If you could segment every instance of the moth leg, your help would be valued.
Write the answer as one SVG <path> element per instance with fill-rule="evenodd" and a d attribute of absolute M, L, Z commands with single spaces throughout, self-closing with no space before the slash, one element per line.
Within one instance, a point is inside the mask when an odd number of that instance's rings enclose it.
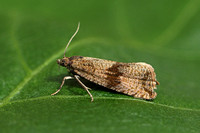
<path fill-rule="evenodd" d="M 54 95 L 58 93 L 61 89 L 64 84 L 65 80 L 69 79 L 73 79 L 75 77 L 67 76 L 63 78 L 60 88 L 55 92 L 50 95 Z"/>
<path fill-rule="evenodd" d="M 80 81 L 80 76 L 78 75 L 73 75 L 76 76 Z M 87 87 L 88 90 L 92 90 L 92 89 L 86 86 L 84 87 Z M 80 82 L 79 81 L 79 83 L 80 83 Z M 83 84 L 83 83 L 82 82 L 82 84 Z M 82 86 L 82 85 L 81 84 L 81 86 Z"/>
<path fill-rule="evenodd" d="M 91 102 L 93 102 L 93 97 L 91 93 L 89 91 L 90 88 L 89 88 L 83 84 L 80 80 L 78 75 L 74 75 L 75 78 L 80 84 L 87 92 L 91 98 Z"/>

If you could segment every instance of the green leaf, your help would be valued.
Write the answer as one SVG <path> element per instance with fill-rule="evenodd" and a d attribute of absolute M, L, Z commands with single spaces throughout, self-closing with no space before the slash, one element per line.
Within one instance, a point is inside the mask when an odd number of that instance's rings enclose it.
<path fill-rule="evenodd" d="M 200 91 L 199 87 L 200 47 L 200 22 L 199 11 L 200 4 L 199 0 L 193 0 L 171 1 L 165 0 L 161 1 L 157 0 L 150 1 L 146 0 L 138 1 L 134 0 L 96 1 L 41 1 L 37 0 L 31 1 L 26 1 L 2 0 L 0 7 L 0 59 L 1 63 L 0 68 L 0 128 L 2 133 L 19 132 L 119 132 L 187 132 L 200 132 L 200 101 L 199 97 Z M 62 58 L 66 43 L 75 31 L 79 20 L 81 23 L 80 31 L 73 40 L 66 53 L 67 56 L 79 55 L 89 57 L 93 57 L 123 62 L 145 62 L 151 64 L 154 68 L 160 85 L 156 91 L 158 95 L 156 99 L 152 101 L 147 101 L 134 98 L 108 89 L 82 79 L 85 84 L 92 89 L 91 92 L 94 98 L 94 102 L 90 103 L 90 98 L 85 90 L 74 80 L 67 80 L 61 91 L 55 96 L 49 96 L 58 89 L 64 76 L 69 75 L 67 69 L 62 67 L 58 67 L 55 59 Z"/>

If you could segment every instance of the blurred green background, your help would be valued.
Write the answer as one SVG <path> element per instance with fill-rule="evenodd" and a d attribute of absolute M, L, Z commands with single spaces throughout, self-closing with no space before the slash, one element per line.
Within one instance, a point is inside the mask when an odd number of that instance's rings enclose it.
<path fill-rule="evenodd" d="M 199 72 L 200 64 L 200 0 L 150 0 L 118 0 L 108 1 L 104 0 L 98 1 L 89 0 L 85 1 L 77 0 L 60 0 L 54 1 L 28 0 L 0 0 L 0 59 L 1 63 L 0 68 L 0 133 L 21 132 L 100 132 L 110 132 L 108 133 L 127 132 L 200 132 L 200 100 L 199 96 L 200 92 Z M 158 96 L 154 101 L 148 101 L 136 99 L 110 90 L 87 81 L 83 82 L 91 88 L 94 99 L 92 104 L 88 95 L 80 86 L 76 81 L 72 80 L 67 81 L 60 93 L 55 96 L 50 96 L 50 94 L 56 91 L 59 87 L 63 77 L 70 74 L 64 67 L 59 69 L 55 59 L 62 58 L 64 51 L 65 45 L 76 29 L 78 22 L 82 23 L 79 32 L 70 45 L 66 55 L 69 56 L 77 55 L 100 58 L 122 62 L 145 62 L 151 64 L 154 68 L 160 83 L 157 90 Z"/>

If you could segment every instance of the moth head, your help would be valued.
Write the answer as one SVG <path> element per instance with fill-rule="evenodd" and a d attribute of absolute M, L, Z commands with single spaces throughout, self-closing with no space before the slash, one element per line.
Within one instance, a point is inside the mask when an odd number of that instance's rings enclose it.
<path fill-rule="evenodd" d="M 66 46 L 64 53 L 64 55 L 62 59 L 57 59 L 57 63 L 61 66 L 66 67 L 68 67 L 70 63 L 70 61 L 69 57 L 67 57 L 65 56 L 66 52 L 67 49 L 70 43 L 74 37 L 78 32 L 80 26 L 80 22 L 79 21 L 78 26 L 75 32 L 71 38 L 70 39 Z"/>
<path fill-rule="evenodd" d="M 69 58 L 67 57 L 62 58 L 64 59 L 57 59 L 57 62 L 60 66 L 67 67 L 69 63 Z"/>
<path fill-rule="evenodd" d="M 57 63 L 61 66 L 66 67 L 68 67 L 70 63 L 69 57 L 65 57 L 65 54 L 70 43 L 74 37 L 78 32 L 80 26 L 80 22 L 79 21 L 78 26 L 75 32 L 71 38 L 70 38 L 69 42 L 68 42 L 64 52 L 64 55 L 62 59 L 57 59 Z"/>

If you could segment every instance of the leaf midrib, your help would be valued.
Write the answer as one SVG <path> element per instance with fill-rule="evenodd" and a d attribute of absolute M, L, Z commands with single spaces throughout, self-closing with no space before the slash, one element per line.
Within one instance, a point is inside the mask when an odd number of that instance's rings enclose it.
<path fill-rule="evenodd" d="M 95 101 L 95 100 L 99 99 L 104 100 L 102 99 L 111 100 L 123 100 L 132 101 L 139 102 L 147 104 L 152 104 L 152 105 L 164 107 L 176 110 L 190 111 L 193 112 L 200 112 L 200 110 L 199 109 L 195 109 L 185 108 L 172 106 L 158 103 L 151 102 L 143 100 L 130 98 L 123 98 L 107 97 L 102 97 L 96 96 L 94 99 L 94 103 Z M 89 96 L 68 96 L 58 95 L 56 96 L 44 96 L 33 98 L 19 100 L 11 101 L 13 102 L 4 103 L 3 106 L 0 105 L 0 108 L 4 106 L 10 104 L 20 103 L 30 101 L 43 100 L 52 98 L 58 99 L 56 98 L 62 99 L 66 99 L 64 100 L 71 99 L 75 99 L 86 98 L 89 100 L 87 101 L 92 103 Z"/>

